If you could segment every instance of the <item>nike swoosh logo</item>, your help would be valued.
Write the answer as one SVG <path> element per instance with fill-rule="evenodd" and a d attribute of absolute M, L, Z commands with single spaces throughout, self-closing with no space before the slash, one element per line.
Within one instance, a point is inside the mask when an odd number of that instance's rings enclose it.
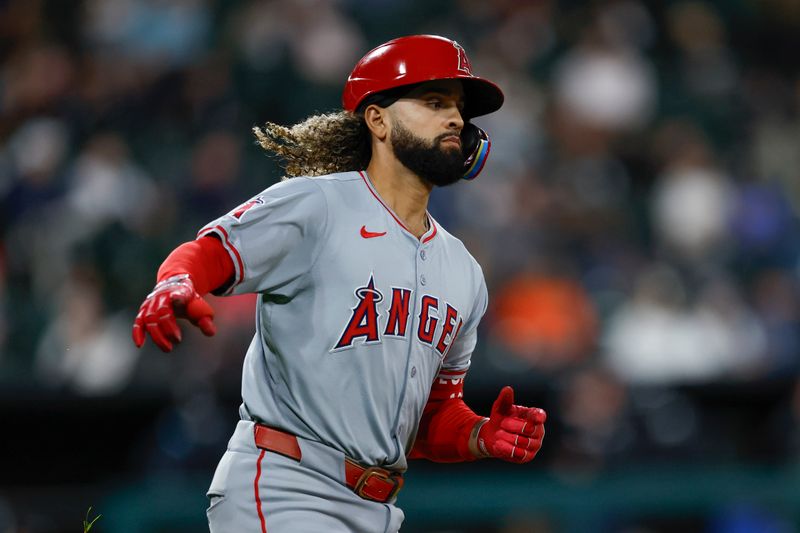
<path fill-rule="evenodd" d="M 360 234 L 363 238 L 368 239 L 378 237 L 386 235 L 386 232 L 371 232 L 367 230 L 365 225 L 361 227 Z"/>

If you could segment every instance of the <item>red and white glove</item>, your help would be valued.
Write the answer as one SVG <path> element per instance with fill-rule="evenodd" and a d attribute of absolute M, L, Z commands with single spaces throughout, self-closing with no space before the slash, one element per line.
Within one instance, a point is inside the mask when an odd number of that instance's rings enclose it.
<path fill-rule="evenodd" d="M 492 408 L 490 417 L 478 425 L 476 446 L 481 457 L 492 457 L 515 463 L 527 463 L 533 459 L 541 447 L 545 431 L 544 426 L 546 415 L 545 411 L 539 408 L 533 408 L 514 405 L 514 391 L 510 386 L 506 386 L 501 391 Z"/>
<path fill-rule="evenodd" d="M 157 284 L 142 304 L 133 324 L 132 338 L 138 348 L 144 344 L 147 332 L 156 345 L 164 352 L 171 352 L 174 343 L 179 343 L 182 339 L 181 331 L 177 324 L 176 318 L 186 318 L 207 336 L 213 336 L 217 330 L 213 322 L 214 311 L 195 289 L 192 281 L 188 274 L 180 274 L 163 280 Z"/>

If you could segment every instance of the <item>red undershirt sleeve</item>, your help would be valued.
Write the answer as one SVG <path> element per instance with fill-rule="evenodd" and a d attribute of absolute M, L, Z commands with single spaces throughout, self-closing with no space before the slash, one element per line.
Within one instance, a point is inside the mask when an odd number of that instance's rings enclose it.
<path fill-rule="evenodd" d="M 232 281 L 235 271 L 233 261 L 221 242 L 215 237 L 209 235 L 181 244 L 169 255 L 159 268 L 157 277 L 158 281 L 180 274 L 188 274 L 192 280 L 196 291 L 202 296 L 227 285 Z"/>
<path fill-rule="evenodd" d="M 437 378 L 431 389 L 431 394 L 423 412 L 415 443 L 409 455 L 410 459 L 424 458 L 436 462 L 465 462 L 477 459 L 469 449 L 469 441 L 472 430 L 483 418 L 472 411 L 463 401 L 463 379 L 455 380 L 441 380 Z"/>

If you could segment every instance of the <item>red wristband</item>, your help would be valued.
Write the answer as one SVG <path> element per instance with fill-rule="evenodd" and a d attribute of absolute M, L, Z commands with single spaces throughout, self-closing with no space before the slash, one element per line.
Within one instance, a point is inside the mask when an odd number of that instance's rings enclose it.
<path fill-rule="evenodd" d="M 409 458 L 425 458 L 438 462 L 455 462 L 470 461 L 476 459 L 469 446 L 471 434 L 477 423 L 484 419 L 472 411 L 463 401 L 463 373 L 456 377 L 440 376 L 432 386 L 431 393 L 420 423 L 416 441 Z"/>

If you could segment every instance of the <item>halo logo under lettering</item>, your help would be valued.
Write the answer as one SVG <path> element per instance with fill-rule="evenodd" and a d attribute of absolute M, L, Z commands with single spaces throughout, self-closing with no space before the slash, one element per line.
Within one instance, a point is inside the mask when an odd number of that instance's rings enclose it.
<path fill-rule="evenodd" d="M 355 339 L 363 337 L 365 343 L 380 342 L 378 326 L 378 317 L 377 304 L 383 301 L 383 294 L 375 288 L 374 279 L 371 275 L 366 286 L 357 288 L 354 295 L 358 298 L 358 303 L 352 310 L 351 317 L 333 350 L 352 346 Z"/>
<path fill-rule="evenodd" d="M 452 45 L 456 48 L 458 55 L 458 63 L 457 70 L 461 71 L 469 75 L 472 75 L 470 63 L 466 55 L 465 50 L 457 42 L 453 41 Z"/>

